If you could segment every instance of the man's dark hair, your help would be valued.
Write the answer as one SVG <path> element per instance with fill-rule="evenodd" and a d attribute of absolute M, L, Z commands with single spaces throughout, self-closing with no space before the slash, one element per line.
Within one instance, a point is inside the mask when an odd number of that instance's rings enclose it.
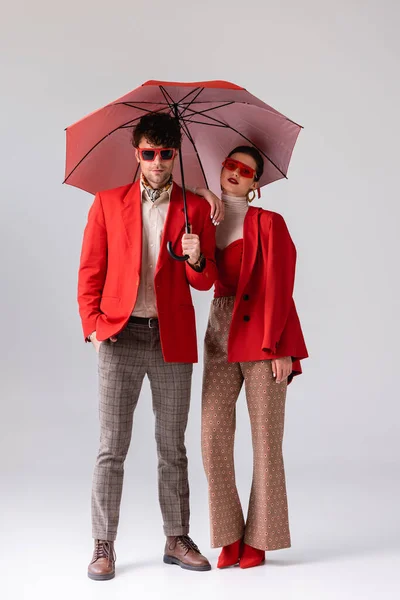
<path fill-rule="evenodd" d="M 147 138 L 150 143 L 155 146 L 161 146 L 167 148 L 180 148 L 182 136 L 179 123 L 177 119 L 165 113 L 150 113 L 143 116 L 139 121 L 133 131 L 132 140 L 132 145 L 137 148 L 143 136 Z"/>
<path fill-rule="evenodd" d="M 252 157 L 256 163 L 256 168 L 255 181 L 259 181 L 262 176 L 264 169 L 264 160 L 259 151 L 255 148 L 251 146 L 247 146 L 243 145 L 244 146 L 239 146 L 235 148 L 229 153 L 228 157 L 230 157 L 236 153 L 241 153 L 246 154 Z"/>

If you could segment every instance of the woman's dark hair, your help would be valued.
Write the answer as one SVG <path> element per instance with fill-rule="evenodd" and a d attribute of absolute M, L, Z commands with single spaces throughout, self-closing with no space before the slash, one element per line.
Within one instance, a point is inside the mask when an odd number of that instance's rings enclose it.
<path fill-rule="evenodd" d="M 133 131 L 132 138 L 132 143 L 134 147 L 138 147 L 142 137 L 146 137 L 154 146 L 162 146 L 166 148 L 180 148 L 181 144 L 181 131 L 177 119 L 165 113 L 148 113 L 140 119 Z"/>
<path fill-rule="evenodd" d="M 256 169 L 255 180 L 258 181 L 261 179 L 264 169 L 264 162 L 263 158 L 260 153 L 257 149 L 251 146 L 246 146 L 242 145 L 244 146 L 239 146 L 235 148 L 229 153 L 228 157 L 230 157 L 236 153 L 241 153 L 246 154 L 252 157 L 256 163 Z"/>

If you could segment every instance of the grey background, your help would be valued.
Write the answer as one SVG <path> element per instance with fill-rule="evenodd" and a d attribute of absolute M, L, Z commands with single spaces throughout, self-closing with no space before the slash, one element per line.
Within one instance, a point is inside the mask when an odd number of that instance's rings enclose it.
<path fill-rule="evenodd" d="M 399 395 L 397 389 L 399 214 L 398 168 L 399 120 L 399 4 L 393 0 L 271 1 L 133 2 L 118 0 L 109 5 L 87 0 L 61 3 L 28 0 L 3 5 L 0 29 L 1 63 L 1 303 L 1 497 L 7 598 L 109 595 L 112 584 L 114 598 L 144 590 L 146 597 L 174 597 L 190 586 L 196 598 L 247 588 L 275 593 L 282 598 L 351 598 L 355 591 L 370 598 L 385 585 L 385 598 L 396 598 L 394 560 L 398 560 Z M 135 418 L 134 434 L 127 464 L 118 551 L 121 577 L 100 587 L 86 580 L 85 570 L 91 554 L 89 501 L 92 471 L 98 443 L 96 357 L 93 348 L 83 343 L 76 301 L 76 280 L 82 234 L 92 196 L 62 184 L 65 147 L 63 128 L 88 113 L 150 79 L 185 81 L 225 79 L 241 85 L 305 127 L 294 151 L 288 179 L 264 188 L 260 204 L 284 215 L 299 252 L 295 297 L 311 358 L 303 363 L 304 374 L 288 390 L 285 449 L 293 548 L 271 556 L 270 567 L 244 573 L 238 569 L 196 577 L 161 566 L 163 540 L 156 491 L 156 461 L 149 387 L 145 385 Z M 192 404 L 187 438 L 192 496 L 192 535 L 215 565 L 217 551 L 209 551 L 206 484 L 200 457 L 201 361 L 194 370 Z M 251 478 L 251 447 L 246 407 L 242 396 L 238 406 L 237 478 L 245 507 Z M 212 293 L 194 293 L 200 351 Z"/>

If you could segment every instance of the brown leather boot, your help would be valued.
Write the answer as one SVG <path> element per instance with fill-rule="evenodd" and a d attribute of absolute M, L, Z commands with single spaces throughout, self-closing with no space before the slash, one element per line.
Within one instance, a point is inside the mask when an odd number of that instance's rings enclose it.
<path fill-rule="evenodd" d="M 202 555 L 198 547 L 189 536 L 185 535 L 179 536 L 167 536 L 163 560 L 167 564 L 175 564 L 180 566 L 181 568 L 196 571 L 207 571 L 211 569 L 211 566 L 207 558 Z"/>
<path fill-rule="evenodd" d="M 115 563 L 116 557 L 114 549 L 114 541 L 99 540 L 95 540 L 95 545 L 92 560 L 88 567 L 88 577 L 94 580 L 108 580 L 115 577 Z"/>

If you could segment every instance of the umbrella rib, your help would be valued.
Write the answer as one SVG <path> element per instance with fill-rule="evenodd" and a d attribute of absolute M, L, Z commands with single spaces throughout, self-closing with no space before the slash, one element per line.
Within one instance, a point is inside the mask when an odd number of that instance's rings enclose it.
<path fill-rule="evenodd" d="M 247 137 L 239 131 L 230 125 L 224 123 L 218 119 L 215 118 L 205 114 L 205 117 L 219 123 L 229 129 L 233 131 L 239 135 L 257 149 L 287 180 L 287 175 L 276 165 L 272 159 Z M 197 112 L 190 109 L 195 115 Z"/>
<path fill-rule="evenodd" d="M 92 151 L 108 137 L 120 129 L 132 127 L 132 123 L 133 123 L 142 117 L 137 117 L 117 127 L 113 130 L 108 133 L 102 138 L 84 155 L 70 172 L 65 179 L 63 183 L 66 183 L 71 176 L 74 172 L 87 157 Z M 154 112 L 160 112 L 165 109 L 160 109 Z"/>
<path fill-rule="evenodd" d="M 148 101 L 135 101 L 135 104 L 161 104 L 170 105 L 170 102 L 166 102 L 156 101 L 152 102 Z M 122 101 L 124 102 L 116 101 L 118 102 L 113 102 L 106 106 L 125 104 L 129 105 L 131 101 Z M 189 101 L 187 104 L 191 104 L 192 102 L 193 101 Z M 210 102 L 212 101 L 204 101 L 204 103 Z M 182 102 L 179 101 L 180 105 Z M 187 103 L 184 103 L 182 104 L 186 104 Z"/>
<path fill-rule="evenodd" d="M 201 88 L 196 88 L 187 94 L 180 100 L 176 103 L 180 108 L 183 104 L 187 104 L 184 109 L 184 110 L 180 112 L 180 118 L 183 119 L 183 113 L 189 110 L 191 105 L 196 102 L 196 100 L 202 92 L 206 89 L 203 87 Z M 215 110 L 219 108 L 222 108 L 229 105 L 234 104 L 234 101 L 230 101 L 222 104 L 218 106 L 206 109 L 202 111 L 197 111 L 197 114 L 202 114 L 209 111 Z M 187 103 L 182 102 L 188 97 L 196 92 L 197 90 L 197 94 Z"/>
<path fill-rule="evenodd" d="M 163 86 L 160 85 L 159 88 L 165 99 L 169 104 L 169 106 L 171 109 L 174 105 L 175 104 L 172 98 L 168 93 Z"/>
<path fill-rule="evenodd" d="M 304 127 L 281 113 L 272 111 L 268 108 L 264 107 L 260 107 L 252 104 L 248 102 L 240 102 L 236 100 L 234 101 L 228 101 L 224 104 L 219 106 L 209 108 L 202 111 L 197 111 L 197 114 L 202 114 L 208 111 L 216 110 L 216 109 L 232 104 L 244 105 L 253 106 L 261 109 L 268 112 L 276 117 L 280 117 L 284 119 L 302 129 L 304 129 Z M 214 101 L 208 100 L 202 100 L 204 101 L 197 102 L 193 101 L 192 104 L 206 104 Z"/>
<path fill-rule="evenodd" d="M 185 111 L 186 111 L 190 108 L 191 104 L 195 102 L 196 98 L 198 98 L 200 94 L 205 90 L 202 87 L 190 102 L 184 104 L 188 104 L 187 105 L 184 109 L 184 110 L 180 112 L 180 116 L 182 120 L 183 119 L 183 115 Z M 181 102 L 178 102 L 179 109 L 182 105 Z"/>
<path fill-rule="evenodd" d="M 232 101 L 229 102 L 227 102 L 214 107 L 208 108 L 200 111 L 196 111 L 193 109 L 191 109 L 195 114 L 202 115 L 208 112 L 222 108 L 236 103 Z M 242 103 L 245 104 L 247 103 Z"/>
<path fill-rule="evenodd" d="M 183 117 L 181 112 L 179 111 L 180 107 L 180 101 L 176 102 L 174 102 L 172 98 L 168 93 L 163 86 L 160 86 L 160 90 L 167 101 L 169 97 L 171 102 L 169 105 L 171 112 L 175 111 L 175 107 L 177 112 L 179 112 L 179 119 L 177 120 L 183 120 Z M 195 97 L 196 99 L 203 90 L 204 89 L 200 89 L 198 93 Z M 190 107 L 191 103 L 190 101 L 185 109 L 186 110 Z M 194 92 L 192 91 L 183 98 L 185 98 L 192 93 Z M 198 90 L 198 88 L 197 87 L 194 91 Z"/>
<path fill-rule="evenodd" d="M 178 102 L 178 104 L 182 104 L 183 101 L 191 95 L 196 93 L 199 89 L 200 90 L 199 93 L 200 93 L 205 89 L 203 88 L 194 88 L 184 96 Z M 193 100 L 191 100 L 190 102 L 189 100 L 189 104 L 193 102 Z M 198 95 L 197 93 L 197 95 L 196 98 Z"/>
<path fill-rule="evenodd" d="M 167 102 L 151 102 L 139 101 L 134 104 L 127 102 L 116 102 L 111 105 L 123 105 L 141 110 L 147 110 L 135 105 L 140 104 L 148 105 L 151 104 L 165 105 L 171 108 L 171 103 Z M 189 109 L 192 104 L 204 104 L 213 102 L 214 101 L 208 100 L 197 102 L 196 101 L 199 95 L 203 92 L 205 88 L 201 88 L 197 95 L 189 102 L 185 103 L 183 101 L 189 94 L 188 94 L 181 100 L 176 103 L 180 106 L 187 104 L 185 110 Z M 203 114 L 210 111 L 216 110 L 220 108 L 234 104 L 247 104 L 252 105 L 247 102 L 230 101 L 223 104 L 200 111 L 196 111 L 197 114 Z M 290 122 L 300 128 L 304 130 L 304 127 L 286 116 L 280 113 L 276 113 L 272 112 L 275 116 L 279 116 Z M 263 108 L 263 110 L 268 110 L 267 108 Z M 194 91 L 198 90 L 197 87 Z"/>
<path fill-rule="evenodd" d="M 189 92 L 181 99 L 175 102 L 172 97 L 163 86 L 159 86 L 162 93 L 165 99 L 170 101 L 170 107 L 171 109 L 176 106 L 181 106 L 184 100 L 190 96 L 195 93 L 194 98 L 187 103 L 186 111 L 190 106 L 198 97 L 204 90 L 206 88 L 195 88 Z"/>
<path fill-rule="evenodd" d="M 146 113 L 149 113 L 148 109 L 133 105 L 134 104 L 122 103 L 118 103 L 120 104 L 140 110 Z M 161 112 L 166 109 L 165 108 L 161 108 L 156 111 L 151 111 L 153 114 L 153 112 L 157 112 L 157 113 Z M 160 103 L 149 103 L 152 104 L 162 104 Z"/>
<path fill-rule="evenodd" d="M 243 104 L 251 106 L 257 106 L 247 102 L 240 102 L 236 100 L 228 102 L 217 107 L 213 107 L 208 109 L 204 109 L 204 111 L 197 111 L 199 115 L 205 112 L 215 110 L 222 107 L 232 104 Z M 269 112 L 277 117 L 281 117 L 292 123 L 298 127 L 304 130 L 304 127 L 283 114 L 274 112 L 262 107 L 257 107 Z M 195 98 L 199 97 L 197 96 L 206 88 L 202 88 L 198 95 L 192 100 L 186 103 L 179 101 L 178 104 L 181 105 L 187 104 L 188 108 L 192 104 L 205 104 L 215 102 L 211 100 L 205 100 L 197 102 Z M 149 102 L 139 101 L 134 104 L 158 104 L 160 105 L 165 104 L 165 106 L 171 107 L 171 104 L 167 102 Z M 125 105 L 131 107 L 138 108 L 140 107 L 135 106 L 128 102 L 115 102 L 110 105 Z"/>
<path fill-rule="evenodd" d="M 159 104 L 163 104 L 167 105 L 167 103 L 165 103 L 157 101 L 152 102 L 148 101 L 135 101 L 135 104 Z M 131 104 L 131 102 L 127 101 L 123 101 L 125 102 L 114 102 L 110 105 L 124 105 L 136 107 Z"/>
<path fill-rule="evenodd" d="M 222 128 L 228 128 L 228 125 L 224 124 L 226 125 L 212 123 L 208 123 L 197 121 L 187 118 L 182 118 L 182 121 L 186 123 L 192 124 L 196 124 L 213 127 Z"/>

